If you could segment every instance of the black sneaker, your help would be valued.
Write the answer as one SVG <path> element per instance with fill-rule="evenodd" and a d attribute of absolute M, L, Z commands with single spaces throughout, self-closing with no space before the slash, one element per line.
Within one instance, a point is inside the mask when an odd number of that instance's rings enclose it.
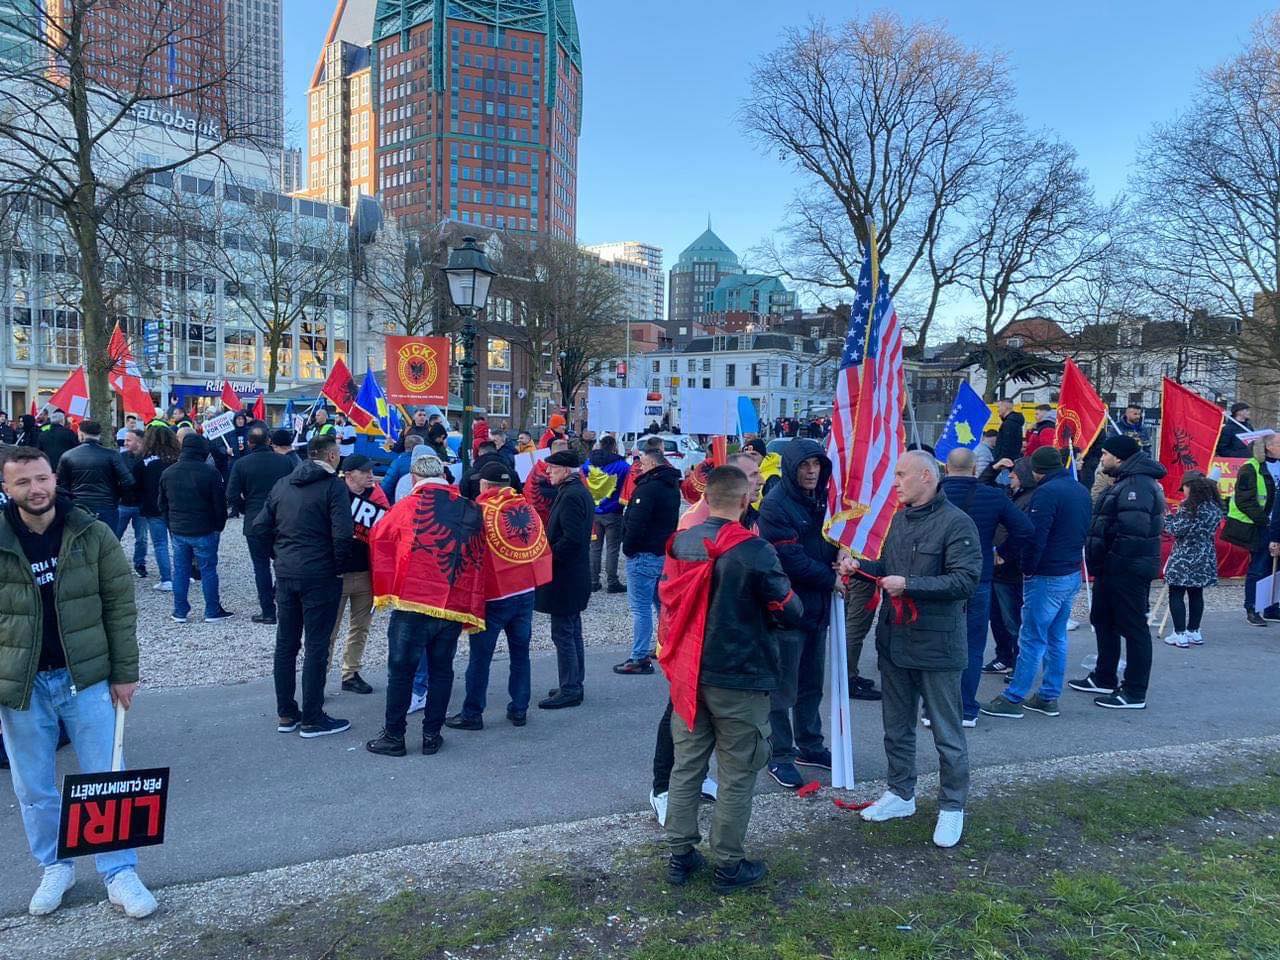
<path fill-rule="evenodd" d="M 830 751 L 824 748 L 818 751 L 809 753 L 801 753 L 795 761 L 796 765 L 808 766 L 827 770 L 831 770 L 832 760 Z"/>
<path fill-rule="evenodd" d="M 990 675 L 1007 674 L 1012 672 L 1013 667 L 998 659 L 993 659 L 982 667 L 982 673 Z"/>
<path fill-rule="evenodd" d="M 676 886 L 682 886 L 686 884 L 693 874 L 706 864 L 705 858 L 695 848 L 679 855 L 672 854 L 668 862 L 667 873 L 668 882 Z"/>
<path fill-rule="evenodd" d="M 527 724 L 527 713 L 523 711 L 508 711 L 506 717 L 513 726 L 522 727 Z"/>
<path fill-rule="evenodd" d="M 1263 620 L 1272 621 L 1280 621 L 1280 607 L 1271 607 L 1262 612 Z"/>
<path fill-rule="evenodd" d="M 583 696 L 580 694 L 576 696 L 567 695 L 557 691 L 556 694 L 538 702 L 538 708 L 546 710 L 552 710 L 568 708 L 579 706 L 583 703 Z"/>
<path fill-rule="evenodd" d="M 770 763 L 767 768 L 770 776 L 780 785 L 789 789 L 799 789 L 804 783 L 803 779 L 793 763 Z"/>
<path fill-rule="evenodd" d="M 1095 705 L 1103 708 L 1112 709 L 1141 710 L 1146 708 L 1146 701 L 1134 699 L 1122 691 L 1116 691 L 1113 695 L 1096 697 L 1094 701 Z"/>
<path fill-rule="evenodd" d="M 205 617 L 203 622 L 207 623 L 224 621 L 233 617 L 233 613 L 224 609 L 220 608 L 214 615 Z"/>
<path fill-rule="evenodd" d="M 136 576 L 140 579 L 145 579 L 147 575 L 147 571 L 145 565 L 137 565 L 133 568 Z"/>
<path fill-rule="evenodd" d="M 357 672 L 349 678 L 343 680 L 341 684 L 341 689 L 347 692 L 351 692 L 359 694 L 371 694 L 374 688 L 364 680 Z"/>
<path fill-rule="evenodd" d="M 850 683 L 850 698 L 854 700 L 871 701 L 879 701 L 883 698 L 881 692 L 875 688 L 874 682 L 870 678 L 854 677 Z"/>
<path fill-rule="evenodd" d="M 1254 626 L 1263 627 L 1268 626 L 1267 620 L 1256 611 L 1246 611 L 1246 617 L 1247 623 Z"/>
<path fill-rule="evenodd" d="M 460 713 L 445 719 L 444 725 L 452 729 L 475 731 L 483 730 L 484 726 L 482 718 L 469 718 Z"/>
<path fill-rule="evenodd" d="M 439 752 L 443 745 L 444 741 L 443 737 L 439 734 L 433 735 L 424 735 L 422 742 L 422 755 L 433 755 Z"/>
<path fill-rule="evenodd" d="M 322 713 L 319 721 L 315 723 L 302 723 L 300 733 L 301 738 L 315 738 L 344 732 L 350 729 L 350 722 L 345 719 L 334 718 Z"/>
<path fill-rule="evenodd" d="M 251 622 L 256 624 L 271 625 L 277 625 L 277 617 L 260 614 L 251 616 Z"/>
<path fill-rule="evenodd" d="M 609 584 L 607 588 L 607 593 L 612 594 L 621 594 L 627 592 L 627 587 L 620 583 Z"/>
<path fill-rule="evenodd" d="M 647 659 L 639 660 L 629 659 L 621 663 L 616 665 L 612 668 L 614 673 L 625 675 L 650 675 L 654 673 L 654 668 L 651 662 Z"/>
<path fill-rule="evenodd" d="M 762 861 L 751 861 L 743 858 L 732 871 L 719 867 L 714 871 L 712 886 L 715 893 L 728 894 L 755 886 L 764 880 L 768 872 L 766 864 Z"/>
<path fill-rule="evenodd" d="M 298 716 L 280 716 L 278 719 L 278 725 L 277 730 L 281 733 L 292 733 L 298 730 L 302 719 Z"/>
<path fill-rule="evenodd" d="M 398 737 L 391 735 L 384 729 L 377 738 L 366 743 L 366 750 L 372 753 L 385 756 L 404 757 L 407 753 L 404 736 Z"/>
<path fill-rule="evenodd" d="M 1110 694 L 1114 692 L 1113 688 L 1105 687 L 1099 684 L 1096 679 L 1094 673 L 1090 672 L 1084 679 L 1067 681 L 1070 688 L 1079 692 L 1091 693 Z"/>

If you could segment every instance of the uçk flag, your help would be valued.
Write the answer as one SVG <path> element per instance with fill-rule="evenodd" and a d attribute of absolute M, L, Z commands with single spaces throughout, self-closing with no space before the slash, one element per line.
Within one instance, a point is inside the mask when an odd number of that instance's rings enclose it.
<path fill-rule="evenodd" d="M 1162 381 L 1161 402 L 1161 425 L 1159 443 L 1159 461 L 1166 469 L 1166 475 L 1160 481 L 1168 500 L 1180 500 L 1182 480 L 1186 470 L 1198 470 L 1207 474 L 1216 448 L 1223 421 L 1222 409 L 1167 377 Z"/>
<path fill-rule="evenodd" d="M 1071 447 L 1086 453 L 1103 429 L 1107 418 L 1107 408 L 1089 381 L 1070 358 L 1065 363 L 1055 430 L 1055 446 L 1060 449 Z"/>
<path fill-rule="evenodd" d="M 407 403 L 419 406 L 426 404 L 448 405 L 449 363 L 449 340 L 445 337 L 428 337 L 422 338 L 386 336 L 386 393 L 388 400 L 394 403 Z"/>
<path fill-rule="evenodd" d="M 107 379 L 112 390 L 120 396 L 126 412 L 135 413 L 145 422 L 155 418 L 156 410 L 150 394 L 141 379 L 141 373 L 131 352 L 119 323 L 114 326 L 107 351 L 112 365 Z"/>

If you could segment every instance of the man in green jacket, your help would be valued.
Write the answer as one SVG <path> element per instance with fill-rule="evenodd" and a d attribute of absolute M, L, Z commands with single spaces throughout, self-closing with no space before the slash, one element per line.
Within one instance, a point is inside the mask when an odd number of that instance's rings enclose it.
<path fill-rule="evenodd" d="M 1 469 L 8 502 L 0 516 L 0 719 L 9 755 L 12 779 L 32 854 L 44 869 L 42 880 L 30 902 L 29 913 L 38 916 L 54 912 L 75 882 L 75 862 L 56 858 L 61 800 L 54 771 L 59 721 L 64 723 L 84 774 L 111 770 L 116 702 L 129 709 L 138 683 L 136 610 L 129 564 L 112 530 L 56 493 L 55 475 L 46 454 L 32 447 L 16 447 L 7 452 Z M 131 917 L 146 917 L 156 909 L 156 901 L 137 876 L 135 851 L 125 850 L 98 855 L 95 863 L 106 884 L 110 902 Z"/>

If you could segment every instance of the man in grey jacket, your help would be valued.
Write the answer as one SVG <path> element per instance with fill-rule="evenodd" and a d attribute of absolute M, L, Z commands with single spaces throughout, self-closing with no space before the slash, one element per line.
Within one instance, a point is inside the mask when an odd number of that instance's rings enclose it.
<path fill-rule="evenodd" d="M 915 814 L 916 753 L 915 732 L 922 698 L 939 755 L 940 775 L 939 815 L 933 839 L 939 847 L 953 847 L 961 837 L 969 777 L 967 750 L 962 727 L 961 676 L 967 660 L 965 604 L 978 588 L 983 566 L 978 532 L 972 520 L 940 492 L 938 468 L 930 453 L 910 450 L 901 457 L 895 471 L 895 484 L 902 507 L 892 524 L 879 561 L 856 561 L 862 574 L 877 577 L 883 594 L 876 642 L 882 679 L 884 740 L 888 764 L 888 790 L 861 815 L 865 821 L 883 821 Z"/>

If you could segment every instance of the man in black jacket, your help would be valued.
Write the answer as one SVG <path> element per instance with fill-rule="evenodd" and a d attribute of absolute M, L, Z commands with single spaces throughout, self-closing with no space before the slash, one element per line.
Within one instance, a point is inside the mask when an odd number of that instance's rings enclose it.
<path fill-rule="evenodd" d="M 713 886 L 717 893 L 727 893 L 759 884 L 767 872 L 764 862 L 746 860 L 743 846 L 756 778 L 771 753 L 766 735 L 771 693 L 780 686 L 782 664 L 774 626 L 798 626 L 805 613 L 773 550 L 765 541 L 739 530 L 733 532 L 742 540 L 711 560 L 705 543 L 717 542 L 722 530 L 737 523 L 750 504 L 750 485 L 744 472 L 726 465 L 710 472 L 704 494 L 710 513 L 706 521 L 677 535 L 670 550 L 675 562 L 713 564 L 697 687 L 696 714 L 692 728 L 678 715 L 671 718 L 675 750 L 666 820 L 669 851 L 668 882 L 682 886 L 705 861 L 697 849 L 699 799 L 713 750 L 718 755 L 719 785 L 711 832 L 711 850 L 715 865 Z"/>
<path fill-rule="evenodd" d="M 289 475 L 297 464 L 293 459 L 276 452 L 269 443 L 270 433 L 266 424 L 256 421 L 247 431 L 248 452 L 236 458 L 231 469 L 227 497 L 233 512 L 243 515 L 243 532 L 253 567 L 256 590 L 261 612 L 251 618 L 254 623 L 276 624 L 275 591 L 272 578 L 269 546 L 263 538 L 253 533 L 253 523 L 264 505 L 271 490 L 278 481 Z"/>
<path fill-rule="evenodd" d="M 49 415 L 49 420 L 41 428 L 37 446 L 48 456 L 55 471 L 63 455 L 78 444 L 77 434 L 66 426 L 66 416 L 62 410 L 54 409 Z"/>
<path fill-rule="evenodd" d="M 795 764 L 830 769 L 831 753 L 824 745 L 820 709 L 825 677 L 826 640 L 832 595 L 837 588 L 836 564 L 837 549 L 825 540 L 822 529 L 827 505 L 827 490 L 833 468 L 821 445 L 814 440 L 797 437 L 786 444 L 781 455 L 781 479 L 762 502 L 759 523 L 760 535 L 773 545 L 806 613 L 804 621 L 796 630 L 781 637 L 782 681 L 771 697 L 772 756 L 768 770 L 774 781 L 794 790 L 804 784 Z"/>
<path fill-rule="evenodd" d="M 142 463 L 142 452 L 143 432 L 135 428 L 127 430 L 122 440 L 121 460 L 133 480 L 132 486 L 120 492 L 116 533 L 118 539 L 122 538 L 125 531 L 132 525 L 134 533 L 133 560 L 134 571 L 139 578 L 146 578 L 146 560 L 148 536 L 148 523 L 142 512 L 143 487 L 138 480 L 138 472 Z"/>
<path fill-rule="evenodd" d="M 478 445 L 476 458 L 459 483 L 459 491 L 461 495 L 473 501 L 480 493 L 480 473 L 486 464 L 495 463 L 509 467 L 506 458 L 502 456 L 497 447 L 493 441 L 486 441 Z M 513 488 L 519 490 L 517 477 Z"/>
<path fill-rule="evenodd" d="M 546 461 L 549 480 L 558 489 L 546 530 L 553 557 L 553 581 L 536 589 L 535 610 L 551 615 L 551 636 L 556 649 L 559 687 L 537 705 L 542 709 L 558 709 L 577 706 L 582 704 L 585 655 L 581 617 L 591 598 L 589 556 L 595 502 L 582 481 L 577 455 L 567 450 L 552 454 Z"/>
<path fill-rule="evenodd" d="M 208 464 L 209 444 L 203 437 L 191 432 L 184 437 L 179 460 L 163 472 L 160 482 L 159 507 L 169 532 L 173 551 L 173 611 L 171 619 L 176 623 L 186 623 L 190 612 L 188 599 L 189 583 L 193 558 L 199 567 L 205 608 L 205 623 L 228 619 L 232 616 L 220 603 L 217 564 L 220 535 L 226 523 L 226 502 L 222 479 L 217 470 Z"/>
<path fill-rule="evenodd" d="M 1231 458 L 1247 458 L 1251 456 L 1250 446 L 1239 439 L 1239 434 L 1252 430 L 1250 406 L 1242 401 L 1231 404 L 1229 416 L 1225 418 L 1216 450 L 1216 456 Z"/>
<path fill-rule="evenodd" d="M 1024 416 L 1016 410 L 1012 401 L 1007 398 L 1003 398 L 998 401 L 997 408 L 1001 421 L 993 454 L 993 461 L 1005 459 L 1016 462 L 1022 455 L 1024 438 L 1025 422 Z"/>
<path fill-rule="evenodd" d="M 1070 681 L 1069 686 L 1078 691 L 1099 694 L 1094 701 L 1097 706 L 1113 709 L 1144 709 L 1152 661 L 1152 642 L 1147 618 L 1150 582 L 1160 573 L 1160 540 L 1165 512 L 1165 500 L 1158 480 L 1166 474 L 1166 469 L 1141 450 L 1133 436 L 1121 435 L 1106 439 L 1100 467 L 1116 479 L 1096 503 L 1086 545 L 1086 567 L 1095 580 L 1091 617 L 1099 650 L 1095 669 L 1083 679 Z M 1122 685 L 1117 674 L 1123 637 L 1127 662 Z"/>
<path fill-rule="evenodd" d="M 274 670 L 279 732 L 288 733 L 299 729 L 302 738 L 314 738 L 345 731 L 351 726 L 348 720 L 330 717 L 322 710 L 329 641 L 337 618 L 342 588 L 340 572 L 353 545 L 353 524 L 347 487 L 336 474 L 341 455 L 334 434 L 319 434 L 307 442 L 307 461 L 274 485 L 252 526 L 252 534 L 262 537 L 273 555 L 277 582 L 277 631 Z M 303 704 L 300 712 L 295 696 L 298 652 L 304 648 L 302 675 Z"/>
<path fill-rule="evenodd" d="M 80 426 L 79 434 L 80 444 L 63 454 L 56 469 L 58 485 L 69 493 L 77 505 L 104 522 L 118 537 L 119 505 L 121 493 L 134 488 L 134 479 L 116 450 L 102 446 L 100 424 L 92 420 L 83 420 Z"/>
<path fill-rule="evenodd" d="M 661 446 L 648 448 L 631 470 L 636 478 L 633 491 L 622 518 L 622 552 L 625 557 L 628 599 L 633 620 L 633 643 L 630 658 L 612 668 L 618 674 L 652 674 L 653 616 L 658 604 L 657 591 L 667 541 L 675 531 L 679 518 L 681 473 L 667 461 Z"/>
<path fill-rule="evenodd" d="M 978 532 L 972 520 L 940 492 L 937 464 L 929 453 L 915 449 L 902 455 L 895 470 L 895 484 L 902 507 L 890 527 L 879 561 L 856 561 L 862 572 L 876 577 L 883 593 L 876 639 L 882 681 L 884 741 L 888 763 L 888 790 L 861 814 L 864 820 L 876 822 L 911 816 L 915 813 L 916 757 L 916 728 L 922 699 L 939 757 L 939 815 L 933 838 L 938 847 L 953 847 L 961 838 L 969 780 L 969 765 L 962 723 L 961 674 L 968 659 L 964 607 L 979 585 L 983 564 Z"/>

